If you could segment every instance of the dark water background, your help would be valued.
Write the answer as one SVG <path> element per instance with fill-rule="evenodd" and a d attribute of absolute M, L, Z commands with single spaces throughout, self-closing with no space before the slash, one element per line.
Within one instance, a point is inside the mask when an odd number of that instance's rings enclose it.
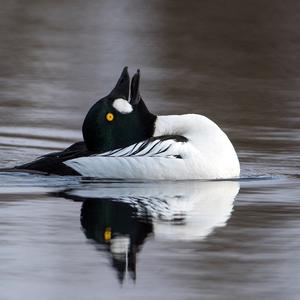
<path fill-rule="evenodd" d="M 114 183 L 76 178 L 6 175 L 0 175 L 0 299 L 173 299 L 299 299 L 300 261 L 300 196 L 299 179 L 300 157 L 300 1 L 235 0 L 189 1 L 96 1 L 2 0 L 0 11 L 0 167 L 7 167 L 34 159 L 38 155 L 65 147 L 81 138 L 81 123 L 90 106 L 112 88 L 123 66 L 128 65 L 133 73 L 137 67 L 142 70 L 142 94 L 150 109 L 157 114 L 201 113 L 216 121 L 229 135 L 240 157 L 243 180 L 238 183 L 206 182 L 162 183 Z"/>

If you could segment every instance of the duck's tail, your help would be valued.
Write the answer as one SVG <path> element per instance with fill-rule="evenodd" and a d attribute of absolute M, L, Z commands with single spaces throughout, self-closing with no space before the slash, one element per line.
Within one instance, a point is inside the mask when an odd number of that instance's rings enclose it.
<path fill-rule="evenodd" d="M 33 174 L 44 175 L 48 175 L 48 173 L 40 171 L 27 169 L 17 168 L 13 167 L 15 168 L 0 168 L 0 174 L 3 173 L 24 173 Z"/>

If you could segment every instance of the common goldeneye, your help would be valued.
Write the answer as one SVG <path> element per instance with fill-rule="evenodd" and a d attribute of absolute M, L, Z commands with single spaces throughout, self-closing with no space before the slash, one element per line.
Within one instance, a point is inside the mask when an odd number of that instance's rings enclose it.
<path fill-rule="evenodd" d="M 240 173 L 240 167 L 237 155 L 227 135 L 212 121 L 204 116 L 196 114 L 157 116 L 149 112 L 139 93 L 140 71 L 136 72 L 131 81 L 126 67 L 125 67 L 115 87 L 109 95 L 101 99 L 91 107 L 85 118 L 82 129 L 84 141 L 76 143 L 61 152 L 48 154 L 30 163 L 15 168 L 19 170 L 31 170 L 62 175 L 79 175 L 91 177 L 115 179 L 137 179 L 170 180 L 205 179 L 214 179 L 237 178 Z M 129 85 L 131 90 L 129 101 Z"/>

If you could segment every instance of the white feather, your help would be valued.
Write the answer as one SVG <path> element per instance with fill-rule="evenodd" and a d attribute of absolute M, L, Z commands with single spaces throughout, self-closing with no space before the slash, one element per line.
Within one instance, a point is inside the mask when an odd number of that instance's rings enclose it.
<path fill-rule="evenodd" d="M 131 112 L 132 112 L 133 109 L 131 105 L 128 101 L 121 98 L 115 99 L 112 105 L 116 110 L 123 114 L 127 114 Z"/>

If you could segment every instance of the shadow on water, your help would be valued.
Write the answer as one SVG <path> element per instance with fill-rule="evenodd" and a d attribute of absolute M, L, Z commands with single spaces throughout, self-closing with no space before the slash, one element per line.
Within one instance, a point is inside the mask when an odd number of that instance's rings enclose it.
<path fill-rule="evenodd" d="M 54 195 L 82 203 L 81 212 L 81 225 L 87 239 L 95 240 L 97 250 L 110 253 L 113 268 L 117 271 L 119 281 L 122 282 L 128 273 L 132 279 L 136 280 L 136 256 L 148 238 L 154 235 L 156 240 L 187 241 L 201 241 L 213 232 L 215 228 L 224 226 L 230 217 L 233 207 L 233 202 L 239 191 L 239 182 L 226 181 L 228 182 L 196 182 L 148 184 L 132 184 L 116 187 L 95 187 L 72 189 L 57 193 Z"/>

